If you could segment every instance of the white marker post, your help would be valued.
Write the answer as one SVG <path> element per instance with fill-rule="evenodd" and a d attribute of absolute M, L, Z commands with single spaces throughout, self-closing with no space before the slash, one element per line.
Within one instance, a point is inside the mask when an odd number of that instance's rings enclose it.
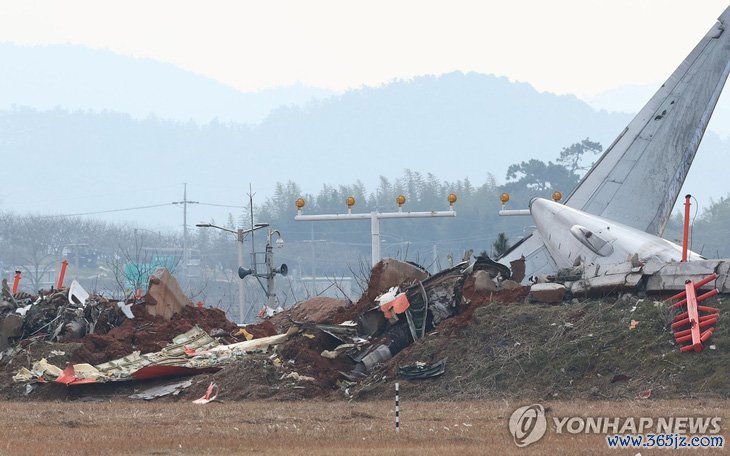
<path fill-rule="evenodd" d="M 399 433 L 400 427 L 400 417 L 399 394 L 399 384 L 397 381 L 395 384 L 395 425 L 396 433 Z"/>

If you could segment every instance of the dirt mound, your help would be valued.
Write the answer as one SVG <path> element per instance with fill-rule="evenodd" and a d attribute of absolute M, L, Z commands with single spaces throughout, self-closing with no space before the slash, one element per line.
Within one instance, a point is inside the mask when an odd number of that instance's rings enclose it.
<path fill-rule="evenodd" d="M 67 397 L 64 390 L 52 388 L 33 388 L 32 393 L 26 396 L 26 385 L 13 383 L 12 378 L 21 367 L 30 368 L 34 361 L 46 358 L 48 362 L 61 366 L 70 361 L 74 353 L 80 348 L 81 344 L 77 343 L 52 343 L 37 338 L 24 340 L 24 348 L 11 356 L 4 352 L 0 360 L 0 398 L 19 400 L 55 400 Z"/>
<path fill-rule="evenodd" d="M 355 365 L 344 355 L 332 360 L 320 356 L 323 350 L 332 350 L 342 343 L 324 332 L 318 332 L 311 337 L 300 335 L 289 340 L 279 350 L 282 360 L 293 365 L 292 369 L 301 374 L 314 377 L 318 380 L 318 386 L 327 390 L 337 389 L 337 380 L 343 379 L 338 371 L 349 372 Z"/>
<path fill-rule="evenodd" d="M 224 335 L 224 343 L 234 342 L 238 340 L 228 335 L 238 329 L 235 323 L 229 321 L 222 310 L 187 306 L 168 321 L 161 317 L 149 315 L 143 305 L 136 305 L 131 308 L 135 318 L 126 320 L 119 326 L 112 329 L 105 334 L 88 334 L 78 341 L 83 345 L 74 355 L 73 363 L 88 363 L 94 365 L 125 356 L 137 350 L 144 354 L 160 350 L 170 343 L 174 337 L 187 331 L 197 325 L 209 333 L 217 335 Z"/>
<path fill-rule="evenodd" d="M 376 298 L 393 286 L 411 285 L 416 280 L 423 280 L 429 275 L 419 267 L 390 258 L 385 258 L 379 262 L 372 268 L 367 290 L 363 294 L 355 305 L 341 308 L 334 317 L 334 323 L 340 323 L 350 320 L 356 320 L 360 315 L 374 306 Z"/>
<path fill-rule="evenodd" d="M 211 382 L 216 383 L 219 388 L 219 400 L 232 400 L 267 399 L 276 396 L 280 389 L 279 380 L 281 376 L 276 367 L 267 355 L 260 354 L 258 355 L 251 355 L 227 365 L 224 369 L 214 374 L 199 375 L 193 378 L 193 385 L 184 391 L 185 395 L 181 395 L 180 400 L 188 401 L 192 398 L 202 397 L 205 393 L 208 386 Z"/>
<path fill-rule="evenodd" d="M 697 353 L 680 353 L 669 327 L 673 314 L 662 303 L 632 297 L 611 302 L 594 300 L 557 306 L 526 304 L 505 305 L 495 302 L 475 308 L 469 324 L 447 331 L 440 330 L 449 320 L 437 328 L 438 332 L 406 348 L 359 386 L 356 393 L 359 398 L 379 397 L 384 399 L 392 396 L 392 383 L 397 366 L 411 364 L 417 361 L 432 362 L 447 357 L 446 371 L 441 377 L 418 381 L 401 381 L 402 395 L 412 399 L 433 400 L 468 400 L 518 397 L 522 400 L 585 399 L 634 399 L 641 391 L 652 390 L 651 398 L 668 399 L 703 397 L 730 397 L 730 349 L 730 315 L 721 313 L 710 344 L 718 347 Z M 629 329 L 632 319 L 640 322 L 635 329 Z M 388 378 L 387 383 L 382 381 L 383 374 Z"/>
<path fill-rule="evenodd" d="M 219 386 L 221 400 L 244 400 L 261 399 L 292 400 L 308 398 L 322 398 L 334 395 L 340 397 L 337 382 L 342 378 L 337 370 L 350 371 L 354 363 L 342 357 L 332 361 L 320 356 L 321 350 L 334 348 L 339 342 L 324 333 L 317 333 L 312 339 L 303 335 L 296 336 L 278 347 L 273 354 L 251 354 L 226 366 L 220 372 L 195 377 L 193 386 L 187 390 L 184 399 L 202 396 L 211 381 Z M 314 381 L 303 379 L 297 380 L 296 375 L 313 378 Z"/>
<path fill-rule="evenodd" d="M 347 301 L 333 298 L 319 296 L 301 302 L 283 312 L 275 315 L 267 320 L 273 324 L 279 332 L 285 332 L 291 324 L 291 320 L 315 323 L 329 323 L 337 312 L 347 305 Z"/>
<path fill-rule="evenodd" d="M 493 303 L 516 305 L 522 304 L 529 293 L 529 287 L 521 286 L 511 290 L 501 290 L 494 292 L 488 292 L 480 293 L 475 291 L 473 286 L 474 280 L 466 280 L 463 292 L 463 297 L 467 300 L 461 307 L 461 313 L 444 321 L 439 325 L 437 330 L 449 334 L 455 330 L 463 328 L 470 324 L 473 319 L 474 313 L 477 309 Z"/>
<path fill-rule="evenodd" d="M 246 325 L 245 330 L 255 338 L 269 337 L 280 333 L 270 319 L 265 321 L 254 325 Z M 280 332 L 285 332 L 285 330 Z"/>

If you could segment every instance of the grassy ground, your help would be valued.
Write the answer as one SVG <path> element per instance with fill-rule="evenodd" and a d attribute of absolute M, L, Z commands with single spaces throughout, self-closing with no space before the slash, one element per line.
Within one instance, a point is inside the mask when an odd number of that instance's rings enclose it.
<path fill-rule="evenodd" d="M 178 454 L 213 455 L 225 454 L 348 455 L 408 455 L 563 454 L 637 454 L 636 450 L 608 450 L 604 436 L 555 434 L 551 429 L 542 440 L 526 448 L 517 448 L 507 430 L 507 422 L 513 410 L 523 403 L 503 401 L 461 402 L 414 402 L 402 398 L 402 432 L 395 434 L 393 404 L 389 401 L 354 403 L 323 401 L 216 403 L 200 406 L 187 403 L 153 402 L 64 402 L 4 403 L 0 421 L 0 455 L 36 455 L 40 454 L 71 455 L 91 454 L 108 455 L 145 454 L 165 455 Z M 648 401 L 615 402 L 545 402 L 549 417 L 578 415 L 591 416 L 719 416 L 723 417 L 722 434 L 728 437 L 729 401 Z"/>
<path fill-rule="evenodd" d="M 666 306 L 650 297 L 642 299 L 627 295 L 624 299 L 593 300 L 554 306 L 549 305 L 492 303 L 475 309 L 471 318 L 462 325 L 458 317 L 444 322 L 437 328 L 437 332 L 400 352 L 383 371 L 371 377 L 372 383 L 365 382 L 356 390 L 358 399 L 385 398 L 391 393 L 387 382 L 379 382 L 383 375 L 392 378 L 396 366 L 421 361 L 429 362 L 448 357 L 445 375 L 436 379 L 401 383 L 405 393 L 423 400 L 435 400 L 446 397 L 452 400 L 486 400 L 518 398 L 525 400 L 615 399 L 632 400 L 641 392 L 651 390 L 654 399 L 730 398 L 730 314 L 722 300 L 716 299 L 708 304 L 722 309 L 715 333 L 701 353 L 680 353 L 670 328 L 673 315 Z M 630 329 L 631 320 L 639 321 L 635 329 Z"/>

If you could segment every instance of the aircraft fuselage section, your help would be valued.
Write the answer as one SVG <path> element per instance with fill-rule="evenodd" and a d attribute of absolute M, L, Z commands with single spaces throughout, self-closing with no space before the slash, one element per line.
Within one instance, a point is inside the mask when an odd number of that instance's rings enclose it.
<path fill-rule="evenodd" d="M 549 253 L 559 268 L 565 268 L 575 266 L 580 263 L 587 265 L 594 264 L 615 264 L 627 262 L 636 254 L 642 263 L 681 261 L 681 247 L 671 242 L 643 231 L 542 198 L 534 198 L 530 204 L 530 213 Z M 699 255 L 690 252 L 690 259 L 700 259 Z"/>

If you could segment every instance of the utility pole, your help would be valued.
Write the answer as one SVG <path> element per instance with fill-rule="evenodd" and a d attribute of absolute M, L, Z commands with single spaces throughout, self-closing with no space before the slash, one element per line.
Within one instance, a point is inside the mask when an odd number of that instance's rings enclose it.
<path fill-rule="evenodd" d="M 187 218 L 187 204 L 199 204 L 199 201 L 191 201 L 187 199 L 187 183 L 184 183 L 184 196 L 182 201 L 173 202 L 171 203 L 176 205 L 183 204 L 183 243 L 182 262 L 182 266 L 181 270 L 184 283 L 187 283 L 187 276 L 188 254 L 188 241 Z"/>

